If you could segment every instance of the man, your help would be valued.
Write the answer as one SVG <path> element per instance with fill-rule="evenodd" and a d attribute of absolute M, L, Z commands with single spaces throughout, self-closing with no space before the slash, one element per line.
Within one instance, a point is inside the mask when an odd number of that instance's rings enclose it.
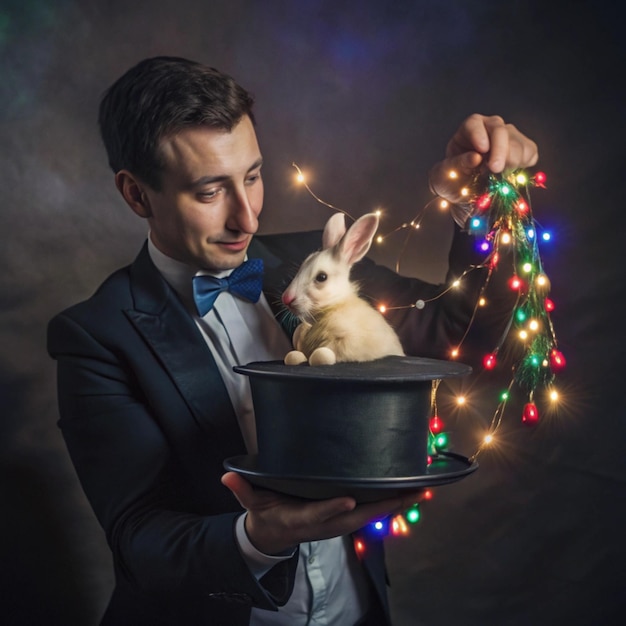
<path fill-rule="evenodd" d="M 253 487 L 236 473 L 223 473 L 223 459 L 256 450 L 254 419 L 247 379 L 231 371 L 234 364 L 281 358 L 290 348 L 289 329 L 282 329 L 272 309 L 294 266 L 321 244 L 320 232 L 255 237 L 263 202 L 262 157 L 254 129 L 251 96 L 229 77 L 197 63 L 180 58 L 158 57 L 136 64 L 108 90 L 100 106 L 99 124 L 117 187 L 129 207 L 149 224 L 149 238 L 133 264 L 111 275 L 92 297 L 55 317 L 49 325 L 49 353 L 58 360 L 59 424 L 84 489 L 105 532 L 113 554 L 116 586 L 102 624 L 209 624 L 214 625 L 389 624 L 381 542 L 370 542 L 361 561 L 353 551 L 350 535 L 375 518 L 406 509 L 419 495 L 359 505 L 348 497 L 310 503 Z M 535 144 L 499 118 L 474 115 L 464 122 L 448 145 L 446 159 L 431 171 L 431 186 L 451 199 L 458 191 L 445 174 L 452 166 L 465 176 L 480 166 L 493 170 L 534 165 L 538 157 Z M 443 357 L 442 346 L 464 330 L 471 314 L 470 300 L 450 295 L 417 317 L 403 311 L 392 318 L 408 353 Z M 367 294 L 407 303 L 436 292 L 438 288 L 364 261 L 354 271 Z M 243 297 L 224 291 L 207 311 L 193 299 L 203 293 L 201 282 L 226 276 L 250 257 L 264 260 L 263 293 Z M 451 255 L 451 272 L 464 269 L 468 259 L 467 237 L 457 229 Z"/>

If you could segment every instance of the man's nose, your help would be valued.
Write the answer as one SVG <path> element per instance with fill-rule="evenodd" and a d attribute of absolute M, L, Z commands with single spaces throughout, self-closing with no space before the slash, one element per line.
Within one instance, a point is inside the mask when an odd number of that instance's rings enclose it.
<path fill-rule="evenodd" d="M 252 234 L 256 232 L 258 228 L 258 211 L 251 201 L 245 189 L 238 191 L 233 195 L 229 218 L 227 225 L 229 229 Z"/>

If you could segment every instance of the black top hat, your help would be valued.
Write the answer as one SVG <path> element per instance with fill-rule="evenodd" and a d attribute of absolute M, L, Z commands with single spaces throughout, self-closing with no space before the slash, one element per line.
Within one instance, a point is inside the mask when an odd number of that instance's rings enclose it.
<path fill-rule="evenodd" d="M 441 453 L 428 462 L 428 434 L 431 405 L 432 382 L 443 378 L 464 376 L 471 372 L 471 367 L 459 363 L 422 358 L 392 356 L 363 363 L 339 363 L 327 366 L 288 366 L 278 361 L 252 363 L 234 368 L 236 372 L 249 376 L 256 418 L 258 454 L 227 459 L 224 467 L 242 474 L 255 485 L 310 499 L 350 495 L 361 501 L 391 497 L 398 492 L 452 482 L 474 471 L 478 465 L 457 454 Z"/>

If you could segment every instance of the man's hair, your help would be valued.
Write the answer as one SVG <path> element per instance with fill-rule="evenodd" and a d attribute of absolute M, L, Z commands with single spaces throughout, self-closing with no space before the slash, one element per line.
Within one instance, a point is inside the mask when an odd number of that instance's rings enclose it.
<path fill-rule="evenodd" d="M 190 126 L 205 126 L 230 132 L 246 114 L 254 122 L 252 108 L 254 100 L 251 94 L 241 87 L 229 76 L 215 69 L 184 58 L 161 56 L 143 60 L 131 68 L 106 91 L 100 103 L 98 122 L 110 165 L 114 173 L 126 168 L 155 190 L 160 190 L 160 178 L 164 165 L 159 152 L 159 146 L 162 139 Z"/>

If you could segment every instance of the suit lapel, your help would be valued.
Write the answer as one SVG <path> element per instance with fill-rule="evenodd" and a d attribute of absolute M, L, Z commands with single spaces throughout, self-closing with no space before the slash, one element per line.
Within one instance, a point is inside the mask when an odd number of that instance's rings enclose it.
<path fill-rule="evenodd" d="M 147 343 L 170 376 L 200 427 L 220 439 L 225 451 L 238 453 L 245 448 L 234 410 L 214 359 L 195 323 L 175 293 L 161 276 L 152 263 L 145 245 L 131 268 L 131 284 L 135 305 L 134 309 L 127 310 L 126 314 Z"/>

